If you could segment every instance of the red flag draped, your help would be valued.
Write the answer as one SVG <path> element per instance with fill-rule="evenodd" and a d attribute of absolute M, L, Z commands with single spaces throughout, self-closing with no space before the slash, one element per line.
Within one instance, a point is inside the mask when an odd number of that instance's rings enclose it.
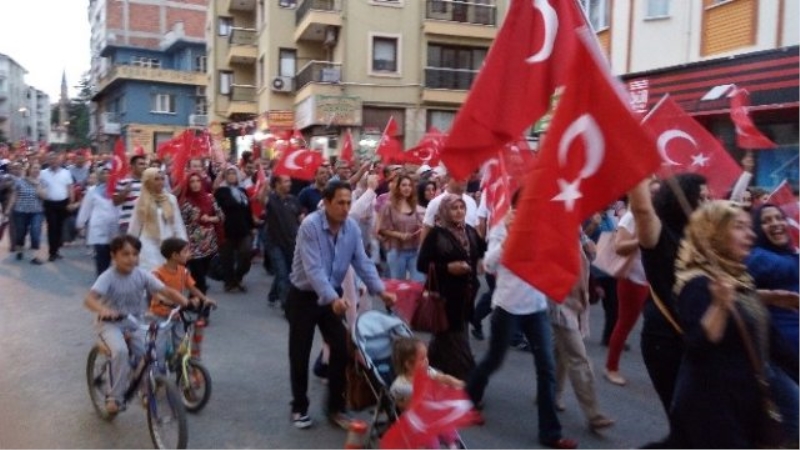
<path fill-rule="evenodd" d="M 464 180 L 485 161 L 494 156 L 497 149 L 521 135 L 549 109 L 550 100 L 557 87 L 563 85 L 567 76 L 568 58 L 574 53 L 576 45 L 574 30 L 587 24 L 577 0 L 512 0 L 508 13 L 464 104 L 456 117 L 442 153 L 442 159 L 452 175 Z"/>
<path fill-rule="evenodd" d="M 791 188 L 785 179 L 769 196 L 768 202 L 779 206 L 787 216 L 788 230 L 794 246 L 796 249 L 800 240 L 800 206 Z"/>
<path fill-rule="evenodd" d="M 644 126 L 653 133 L 657 140 L 657 147 L 663 161 L 661 168 L 658 173 L 659 177 L 666 178 L 675 174 L 684 172 L 697 173 L 706 177 L 713 198 L 724 198 L 742 172 L 741 168 L 714 136 L 695 120 L 681 109 L 670 97 L 666 95 L 653 109 L 643 122 Z"/>
<path fill-rule="evenodd" d="M 394 137 L 398 135 L 398 126 L 393 116 L 391 116 L 388 121 L 379 143 L 375 151 L 378 156 L 380 156 L 384 163 L 389 163 L 394 162 L 401 163 L 405 158 L 401 143 Z"/>
<path fill-rule="evenodd" d="M 510 208 L 510 201 L 513 190 L 511 185 L 511 181 L 506 169 L 505 158 L 501 156 L 496 158 L 491 159 L 484 164 L 483 171 L 483 177 L 481 183 L 481 188 L 485 195 L 485 201 L 490 213 L 489 230 L 501 222 Z"/>
<path fill-rule="evenodd" d="M 441 151 L 445 141 L 446 135 L 436 128 L 432 126 L 415 147 L 407 150 L 405 154 L 406 158 L 406 162 L 417 165 L 427 164 L 430 168 L 439 165 L 441 155 Z"/>
<path fill-rule="evenodd" d="M 354 147 L 352 135 L 349 129 L 345 133 L 343 140 L 342 147 L 342 151 L 340 152 L 339 159 L 347 162 L 352 164 L 354 157 Z"/>
<path fill-rule="evenodd" d="M 314 179 L 317 169 L 322 163 L 323 158 L 320 153 L 309 149 L 303 148 L 291 151 L 285 151 L 275 167 L 274 172 L 275 175 L 287 176 L 298 179 L 309 181 Z"/>
<path fill-rule="evenodd" d="M 749 94 L 746 89 L 736 88 L 731 95 L 730 111 L 731 117 L 736 129 L 736 139 L 737 145 L 741 148 L 750 150 L 757 149 L 772 149 L 777 147 L 777 145 L 761 133 L 749 117 Z"/>
<path fill-rule="evenodd" d="M 590 30 L 584 29 L 579 33 L 581 45 L 576 47 L 569 77 L 537 160 L 522 192 L 515 220 L 505 246 L 504 263 L 509 269 L 556 301 L 562 301 L 576 283 L 580 274 L 579 229 L 581 222 L 595 212 L 602 209 L 656 169 L 660 162 L 652 137 L 644 131 L 623 98 L 621 86 L 599 62 L 600 57 L 587 47 Z"/>
<path fill-rule="evenodd" d="M 106 187 L 108 196 L 111 197 L 115 192 L 117 183 L 128 175 L 129 170 L 130 170 L 124 144 L 121 138 L 118 138 L 115 144 L 113 155 L 112 164 Z"/>

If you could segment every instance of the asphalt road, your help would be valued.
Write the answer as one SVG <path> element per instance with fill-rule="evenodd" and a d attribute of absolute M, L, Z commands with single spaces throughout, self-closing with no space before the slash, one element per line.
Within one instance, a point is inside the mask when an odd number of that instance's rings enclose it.
<path fill-rule="evenodd" d="M 96 417 L 88 397 L 85 378 L 86 356 L 94 341 L 91 315 L 83 307 L 83 298 L 94 280 L 92 260 L 84 246 L 64 248 L 65 259 L 37 267 L 14 259 L 5 240 L 0 245 L 0 448 L 151 448 L 144 410 L 134 403 L 111 424 Z M 213 283 L 210 295 L 220 303 L 205 336 L 203 359 L 213 378 L 213 395 L 203 412 L 189 416 L 189 446 L 195 448 L 342 448 L 346 433 L 327 424 L 321 409 L 325 386 L 312 378 L 310 383 L 311 415 L 316 425 L 309 430 L 297 430 L 289 423 L 289 386 L 287 344 L 288 327 L 279 310 L 265 305 L 270 281 L 258 261 L 245 281 L 250 291 L 245 294 L 224 294 L 219 283 Z M 587 347 L 594 364 L 600 407 L 618 422 L 600 435 L 590 432 L 570 388 L 565 398 L 567 410 L 560 415 L 565 435 L 579 440 L 581 448 L 632 448 L 662 437 L 666 432 L 666 421 L 655 393 L 648 380 L 638 350 L 638 327 L 629 340 L 632 350 L 623 354 L 621 369 L 630 382 L 622 388 L 609 384 L 601 376 L 606 350 L 598 344 L 597 333 L 587 339 Z M 492 379 L 485 397 L 485 426 L 463 430 L 462 437 L 469 448 L 539 448 L 534 400 L 535 377 L 530 354 L 512 350 L 500 371 Z M 601 330 L 603 313 L 598 305 L 592 309 L 592 330 Z M 473 341 L 473 350 L 479 358 L 486 348 L 485 343 Z"/>

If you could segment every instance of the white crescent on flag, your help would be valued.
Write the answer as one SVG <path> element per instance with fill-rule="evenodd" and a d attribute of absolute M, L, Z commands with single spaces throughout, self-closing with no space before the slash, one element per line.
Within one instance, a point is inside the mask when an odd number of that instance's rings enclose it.
<path fill-rule="evenodd" d="M 544 35 L 542 47 L 536 53 L 525 60 L 528 64 L 532 64 L 544 61 L 550 58 L 555 44 L 559 23 L 558 16 L 555 10 L 550 4 L 548 0 L 532 0 L 533 8 L 539 11 L 542 15 L 544 27 Z"/>
<path fill-rule="evenodd" d="M 305 150 L 297 150 L 288 154 L 284 163 L 287 169 L 294 171 L 302 169 L 302 167 L 298 166 L 295 161 L 297 157 L 298 157 L 300 153 L 305 153 Z"/>
<path fill-rule="evenodd" d="M 677 166 L 681 165 L 670 158 L 667 152 L 667 146 L 672 139 L 680 138 L 689 141 L 697 149 L 697 144 L 693 137 L 684 131 L 676 129 L 669 129 L 660 134 L 657 141 L 657 147 L 663 161 L 668 164 Z"/>
<path fill-rule="evenodd" d="M 564 202 L 564 207 L 569 211 L 573 211 L 576 199 L 583 198 L 579 188 L 582 179 L 586 179 L 595 174 L 602 164 L 605 154 L 605 139 L 599 126 L 592 116 L 588 114 L 583 114 L 566 129 L 559 143 L 558 156 L 559 167 L 563 167 L 566 162 L 572 142 L 580 135 L 584 141 L 587 160 L 576 178 L 571 183 L 562 178 L 557 180 L 560 192 L 550 200 Z"/>

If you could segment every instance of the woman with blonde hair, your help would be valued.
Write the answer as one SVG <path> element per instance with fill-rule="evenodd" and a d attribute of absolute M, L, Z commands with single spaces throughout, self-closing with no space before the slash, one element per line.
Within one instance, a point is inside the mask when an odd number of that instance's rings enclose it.
<path fill-rule="evenodd" d="M 161 244 L 166 238 L 175 237 L 188 241 L 187 233 L 176 198 L 165 190 L 165 176 L 158 168 L 149 168 L 143 171 L 142 180 L 142 191 L 134 206 L 133 214 L 127 234 L 138 237 L 142 244 L 139 259 L 139 266 L 146 271 L 151 271 L 163 264 L 165 260 L 160 251 Z"/>

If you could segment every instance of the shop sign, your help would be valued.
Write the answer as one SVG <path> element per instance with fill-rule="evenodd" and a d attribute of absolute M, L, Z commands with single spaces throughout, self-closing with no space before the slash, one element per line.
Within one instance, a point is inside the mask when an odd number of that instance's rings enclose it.
<path fill-rule="evenodd" d="M 350 96 L 339 96 L 315 95 L 306 99 L 297 106 L 295 110 L 295 125 L 298 129 L 302 129 L 312 125 L 337 126 L 361 126 L 362 122 L 362 101 L 360 97 Z"/>

